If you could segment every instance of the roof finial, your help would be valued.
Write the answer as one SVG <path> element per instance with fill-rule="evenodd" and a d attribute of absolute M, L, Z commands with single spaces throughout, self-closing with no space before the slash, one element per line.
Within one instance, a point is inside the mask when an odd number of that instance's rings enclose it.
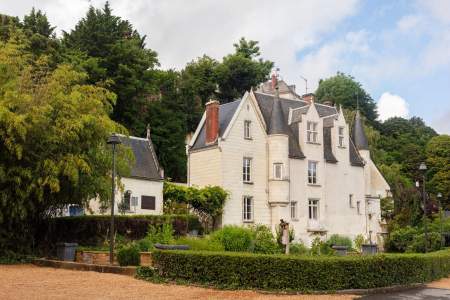
<path fill-rule="evenodd" d="M 151 130 L 150 125 L 148 122 L 146 129 L 146 136 L 147 140 L 150 140 Z"/>
<path fill-rule="evenodd" d="M 275 68 L 273 73 L 272 74 L 271 78 L 272 82 L 272 89 L 274 92 L 276 97 L 278 98 L 279 96 L 279 89 L 278 80 L 279 76 L 278 71 L 280 70 L 279 68 Z"/>

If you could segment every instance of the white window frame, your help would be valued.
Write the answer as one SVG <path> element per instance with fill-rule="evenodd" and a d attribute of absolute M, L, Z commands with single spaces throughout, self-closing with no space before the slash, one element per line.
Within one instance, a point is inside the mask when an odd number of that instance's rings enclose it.
<path fill-rule="evenodd" d="M 351 208 L 355 207 L 353 205 L 353 194 L 349 194 L 349 207 Z"/>
<path fill-rule="evenodd" d="M 296 201 L 291 201 L 290 204 L 290 211 L 291 219 L 294 220 L 298 220 L 298 206 Z"/>
<path fill-rule="evenodd" d="M 251 121 L 249 120 L 245 120 L 244 123 L 244 139 L 252 139 L 251 130 Z"/>
<path fill-rule="evenodd" d="M 308 184 L 314 184 L 312 185 L 318 184 L 318 162 L 316 161 L 309 160 L 308 163 L 307 178 L 308 176 Z M 314 168 L 311 167 L 314 166 Z"/>
<path fill-rule="evenodd" d="M 310 143 L 318 143 L 318 122 L 308 121 L 307 122 L 307 142 Z"/>
<path fill-rule="evenodd" d="M 243 196 L 242 209 L 242 214 L 243 222 L 253 222 L 254 207 L 253 198 L 254 197 L 250 196 L 246 195 L 247 196 Z"/>
<path fill-rule="evenodd" d="M 320 216 L 320 212 L 319 199 L 310 198 L 312 199 L 308 199 L 308 219 L 312 221 L 318 221 Z"/>
<path fill-rule="evenodd" d="M 251 174 L 252 162 L 252 158 L 248 157 L 244 157 L 243 160 L 243 164 L 242 169 L 243 167 L 242 178 L 244 183 L 251 183 Z"/>
<path fill-rule="evenodd" d="M 339 127 L 338 128 L 338 143 L 339 147 L 344 148 L 345 146 L 345 142 L 344 144 L 345 138 L 344 139 L 345 135 L 345 127 L 341 126 Z"/>
<path fill-rule="evenodd" d="M 283 178 L 284 172 L 284 168 L 283 163 L 274 163 L 273 166 L 273 179 L 278 180 L 282 180 Z M 279 169 L 279 174 L 277 174 L 278 172 Z M 278 175 L 280 176 L 277 176 Z"/>

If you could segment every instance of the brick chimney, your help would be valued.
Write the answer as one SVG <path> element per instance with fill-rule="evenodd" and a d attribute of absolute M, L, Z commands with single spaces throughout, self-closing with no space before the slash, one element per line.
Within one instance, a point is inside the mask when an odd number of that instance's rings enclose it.
<path fill-rule="evenodd" d="M 302 99 L 310 104 L 314 102 L 315 101 L 315 97 L 314 93 L 307 93 L 309 94 L 304 94 L 302 97 Z"/>
<path fill-rule="evenodd" d="M 208 146 L 208 144 L 212 144 L 216 142 L 219 134 L 219 102 L 216 100 L 210 100 L 206 105 L 206 137 L 205 142 Z"/>

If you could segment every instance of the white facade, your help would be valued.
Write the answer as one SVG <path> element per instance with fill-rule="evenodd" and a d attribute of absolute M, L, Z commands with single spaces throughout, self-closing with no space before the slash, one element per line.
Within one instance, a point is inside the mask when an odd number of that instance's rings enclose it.
<path fill-rule="evenodd" d="M 354 239 L 359 233 L 375 242 L 381 231 L 380 197 L 385 197 L 390 188 L 371 160 L 369 150 L 361 150 L 359 158 L 366 164 L 357 166 L 351 163 L 349 154 L 350 148 L 349 127 L 341 111 L 332 116 L 331 139 L 331 151 L 338 162 L 330 163 L 324 157 L 324 117 L 320 117 L 315 105 L 310 105 L 300 122 L 286 125 L 298 126 L 298 142 L 304 158 L 294 158 L 290 155 L 288 135 L 282 133 L 270 134 L 264 117 L 254 92 L 245 94 L 223 132 L 214 145 L 202 147 L 195 147 L 205 121 L 204 116 L 190 143 L 188 153 L 188 184 L 194 186 L 219 185 L 229 192 L 230 196 L 225 205 L 221 224 L 264 224 L 274 228 L 280 223 L 280 219 L 287 221 L 294 230 L 296 239 L 308 244 L 317 236 L 324 238 L 333 234 L 340 234 Z M 307 122 L 316 122 L 316 142 L 307 142 Z M 244 181 L 243 161 L 246 157 L 251 159 L 250 178 L 249 182 Z M 251 125 L 251 138 L 244 138 L 244 124 L 249 121 Z M 308 176 L 308 162 L 315 164 L 316 176 Z M 251 219 L 248 218 L 247 197 L 251 197 Z M 344 135 L 339 146 L 339 134 Z M 292 111 L 288 111 L 290 119 Z M 289 101 L 280 98 L 279 101 Z"/>

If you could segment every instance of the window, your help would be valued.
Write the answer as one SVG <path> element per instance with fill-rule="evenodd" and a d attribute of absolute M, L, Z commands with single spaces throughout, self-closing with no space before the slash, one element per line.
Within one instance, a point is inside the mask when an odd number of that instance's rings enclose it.
<path fill-rule="evenodd" d="M 155 197 L 153 196 L 141 196 L 141 209 L 155 210 Z"/>
<path fill-rule="evenodd" d="M 251 158 L 245 157 L 244 156 L 243 163 L 243 182 L 247 182 L 247 183 L 251 182 L 251 162 L 252 162 Z"/>
<path fill-rule="evenodd" d="M 253 198 L 249 196 L 244 196 L 243 201 L 243 221 L 245 222 L 249 222 L 253 221 Z"/>
<path fill-rule="evenodd" d="M 245 139 L 249 139 L 253 138 L 251 136 L 251 121 L 247 120 L 245 120 L 244 123 L 244 137 Z"/>
<path fill-rule="evenodd" d="M 357 213 L 360 214 L 361 214 L 360 209 L 360 201 L 358 201 L 356 202 L 357 208 Z"/>
<path fill-rule="evenodd" d="M 138 197 L 136 196 L 132 196 L 131 199 L 131 206 L 133 207 L 137 207 L 138 205 Z"/>
<path fill-rule="evenodd" d="M 339 147 L 343 147 L 345 146 L 344 143 L 344 127 L 339 127 L 338 130 L 338 139 Z"/>
<path fill-rule="evenodd" d="M 281 163 L 274 163 L 273 166 L 273 178 L 278 180 L 282 180 L 283 178 L 283 164 Z"/>
<path fill-rule="evenodd" d="M 353 208 L 353 194 L 349 194 L 349 207 L 352 208 Z"/>
<path fill-rule="evenodd" d="M 317 184 L 317 162 L 315 161 L 308 161 L 308 183 L 311 184 Z"/>
<path fill-rule="evenodd" d="M 309 199 L 309 219 L 312 220 L 318 220 L 319 216 L 319 200 L 315 199 Z"/>
<path fill-rule="evenodd" d="M 296 220 L 297 218 L 297 202 L 291 202 L 290 205 L 290 210 L 291 218 L 292 220 Z"/>
<path fill-rule="evenodd" d="M 122 206 L 125 211 L 129 211 L 130 209 L 131 196 L 131 192 L 132 191 L 128 190 L 124 192 L 123 199 Z"/>
<path fill-rule="evenodd" d="M 316 122 L 307 121 L 307 142 L 313 143 L 317 143 L 318 141 L 318 134 L 317 127 L 318 123 Z"/>

